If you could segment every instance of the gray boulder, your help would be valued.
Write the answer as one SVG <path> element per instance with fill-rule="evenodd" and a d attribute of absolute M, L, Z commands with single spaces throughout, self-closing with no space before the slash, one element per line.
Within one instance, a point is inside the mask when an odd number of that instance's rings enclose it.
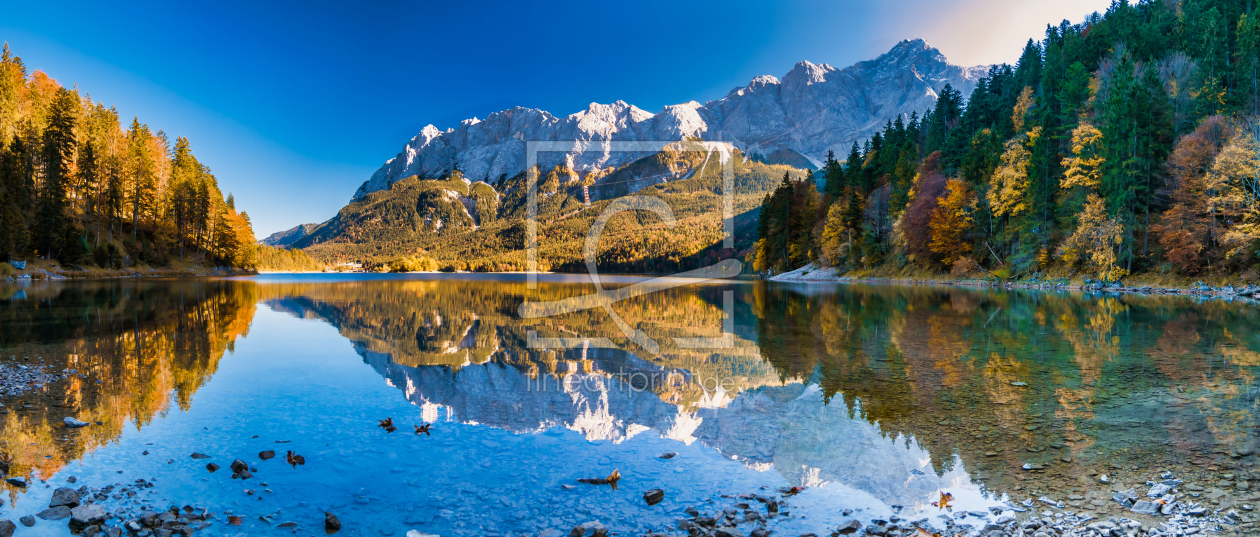
<path fill-rule="evenodd" d="M 840 525 L 837 530 L 838 533 L 844 535 L 852 534 L 858 532 L 862 526 L 858 520 L 852 519 Z"/>
<path fill-rule="evenodd" d="M 1158 512 L 1159 505 L 1153 502 L 1144 500 L 1140 500 L 1135 502 L 1131 509 L 1131 512 L 1139 514 L 1153 515 Z"/>
<path fill-rule="evenodd" d="M 54 490 L 49 506 L 50 507 L 66 506 L 70 508 L 74 508 L 80 504 L 80 495 L 73 489 L 65 487 L 61 487 Z"/>
<path fill-rule="evenodd" d="M 84 504 L 72 509 L 70 525 L 75 527 L 84 528 L 95 525 L 99 525 L 108 519 L 109 515 L 102 506 L 95 504 Z"/>
<path fill-rule="evenodd" d="M 64 506 L 59 506 L 44 510 L 36 515 L 38 517 L 45 520 L 59 520 L 67 518 L 71 516 L 71 508 Z"/>

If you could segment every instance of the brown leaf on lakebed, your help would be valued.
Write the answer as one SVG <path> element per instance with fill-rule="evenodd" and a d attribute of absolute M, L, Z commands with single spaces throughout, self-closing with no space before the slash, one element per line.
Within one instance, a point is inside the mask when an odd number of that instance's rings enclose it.
<path fill-rule="evenodd" d="M 607 478 L 587 478 L 577 479 L 580 483 L 600 485 L 607 484 L 611 486 L 613 490 L 617 490 L 617 483 L 621 477 L 619 469 L 615 469 Z"/>
<path fill-rule="evenodd" d="M 951 493 L 943 491 L 940 494 L 940 498 L 938 502 L 932 502 L 932 505 L 940 508 L 953 511 L 949 503 L 954 500 L 954 498 Z"/>

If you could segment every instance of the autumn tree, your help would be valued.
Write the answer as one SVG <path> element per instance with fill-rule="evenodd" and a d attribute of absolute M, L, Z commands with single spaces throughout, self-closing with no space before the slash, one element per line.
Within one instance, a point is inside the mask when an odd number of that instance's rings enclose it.
<path fill-rule="evenodd" d="M 1102 156 L 1103 142 L 1103 134 L 1090 123 L 1082 121 L 1071 133 L 1071 156 L 1063 158 L 1064 175 L 1060 185 L 1064 190 L 1079 189 L 1086 192 L 1096 192 L 1101 182 L 1101 169 L 1106 159 Z"/>
<path fill-rule="evenodd" d="M 70 265 L 81 265 L 91 260 L 104 267 L 140 263 L 162 266 L 175 244 L 195 248 L 198 260 L 247 261 L 247 251 L 254 251 L 247 219 L 232 217 L 208 168 L 192 159 L 187 140 L 180 139 L 172 156 L 165 133 L 152 130 L 135 117 L 129 129 L 121 128 L 117 111 L 63 86 L 38 69 L 28 75 L 24 64 L 5 47 L 0 56 L 0 256 L 22 260 L 32 253 Z"/>
<path fill-rule="evenodd" d="M 1029 163 L 1031 155 L 1029 148 L 1040 134 L 1040 128 L 1026 133 L 1022 133 L 1006 143 L 1001 159 L 1001 163 L 993 175 L 987 198 L 994 215 L 1000 217 L 1015 217 L 1029 210 L 1027 195 L 1029 184 Z"/>
<path fill-rule="evenodd" d="M 1166 192 L 1172 202 L 1152 230 L 1165 253 L 1166 258 L 1180 270 L 1188 274 L 1198 273 L 1210 260 L 1211 246 L 1219 240 L 1215 217 L 1211 213 L 1206 179 L 1221 148 L 1228 138 L 1231 129 L 1228 121 L 1218 115 L 1203 121 L 1194 132 L 1181 138 L 1170 156 L 1166 166 L 1168 173 Z"/>
<path fill-rule="evenodd" d="M 939 255 L 943 264 L 950 266 L 960 258 L 970 253 L 972 247 L 968 240 L 968 235 L 973 226 L 971 213 L 974 209 L 975 197 L 968 184 L 958 179 L 949 179 L 946 185 L 946 195 L 938 199 L 938 206 L 930 221 L 931 237 L 930 248 L 931 252 Z"/>
<path fill-rule="evenodd" d="M 1243 121 L 1217 156 L 1208 174 L 1205 186 L 1209 197 L 1209 211 L 1223 220 L 1227 228 L 1221 236 L 1221 243 L 1228 257 L 1241 257 L 1260 240 L 1260 117 L 1253 117 Z"/>
<path fill-rule="evenodd" d="M 1108 282 L 1117 281 L 1128 272 L 1117 265 L 1118 253 L 1123 243 L 1123 226 L 1115 219 L 1108 217 L 1106 205 L 1103 199 L 1096 194 L 1091 193 L 1088 197 L 1077 228 L 1059 247 L 1057 253 L 1070 265 L 1084 264 L 1100 279 Z"/>
<path fill-rule="evenodd" d="M 911 195 L 911 199 L 901 221 L 902 230 L 905 236 L 908 254 L 915 259 L 926 262 L 932 257 L 931 242 L 931 222 L 937 211 L 940 199 L 945 192 L 947 179 L 941 170 L 941 153 L 937 151 L 926 157 L 919 169 Z"/>

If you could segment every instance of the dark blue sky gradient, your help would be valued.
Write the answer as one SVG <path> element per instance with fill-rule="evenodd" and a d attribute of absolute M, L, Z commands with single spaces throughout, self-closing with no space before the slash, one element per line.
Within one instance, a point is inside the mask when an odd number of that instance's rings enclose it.
<path fill-rule="evenodd" d="M 717 99 L 761 73 L 782 77 L 800 59 L 841 67 L 879 55 L 904 38 L 923 37 L 955 63 L 969 65 L 1014 61 L 1026 39 L 1043 37 L 1045 25 L 1106 8 L 1106 0 L 895 0 L 876 2 L 689 2 L 677 1 L 595 2 L 375 2 L 139 2 L 131 4 L 60 2 L 15 2 L 0 9 L 0 36 L 31 69 L 41 69 L 66 86 L 77 84 L 95 99 L 117 105 L 126 125 L 134 114 L 154 128 L 189 138 L 196 156 L 211 167 L 225 192 L 235 192 L 239 207 L 250 213 L 259 237 L 305 222 L 320 222 L 334 215 L 366 177 L 428 123 L 447 129 L 462 120 L 519 105 L 545 109 L 560 117 L 583 109 L 590 103 L 623 100 L 653 112 L 668 104 Z"/>

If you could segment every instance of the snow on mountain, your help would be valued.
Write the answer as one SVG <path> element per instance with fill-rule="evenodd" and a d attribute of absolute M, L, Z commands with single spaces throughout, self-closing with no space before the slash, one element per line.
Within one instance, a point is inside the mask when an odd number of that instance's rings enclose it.
<path fill-rule="evenodd" d="M 469 179 L 493 181 L 522 172 L 526 164 L 526 141 L 572 141 L 574 146 L 565 153 L 542 153 L 537 156 L 544 168 L 564 163 L 579 171 L 622 165 L 646 155 L 635 153 L 613 153 L 590 150 L 592 141 L 673 141 L 688 137 L 726 141 L 747 152 L 790 154 L 794 151 L 819 166 L 830 149 L 843 156 L 854 141 L 864 140 L 895 116 L 930 110 L 940 90 L 948 83 L 967 97 L 989 68 L 952 66 L 938 50 L 919 39 L 902 41 L 880 57 L 841 69 L 802 61 L 783 77 L 757 76 L 745 87 L 732 89 L 724 98 L 701 104 L 694 101 L 665 107 L 655 115 L 622 101 L 606 104 L 591 103 L 586 110 L 560 118 L 542 110 L 520 107 L 491 114 L 488 118 L 464 120 L 458 127 L 442 131 L 429 124 L 398 153 L 380 168 L 356 192 L 355 199 L 368 193 L 389 188 L 395 181 L 409 176 L 438 177 L 458 167 Z"/>

